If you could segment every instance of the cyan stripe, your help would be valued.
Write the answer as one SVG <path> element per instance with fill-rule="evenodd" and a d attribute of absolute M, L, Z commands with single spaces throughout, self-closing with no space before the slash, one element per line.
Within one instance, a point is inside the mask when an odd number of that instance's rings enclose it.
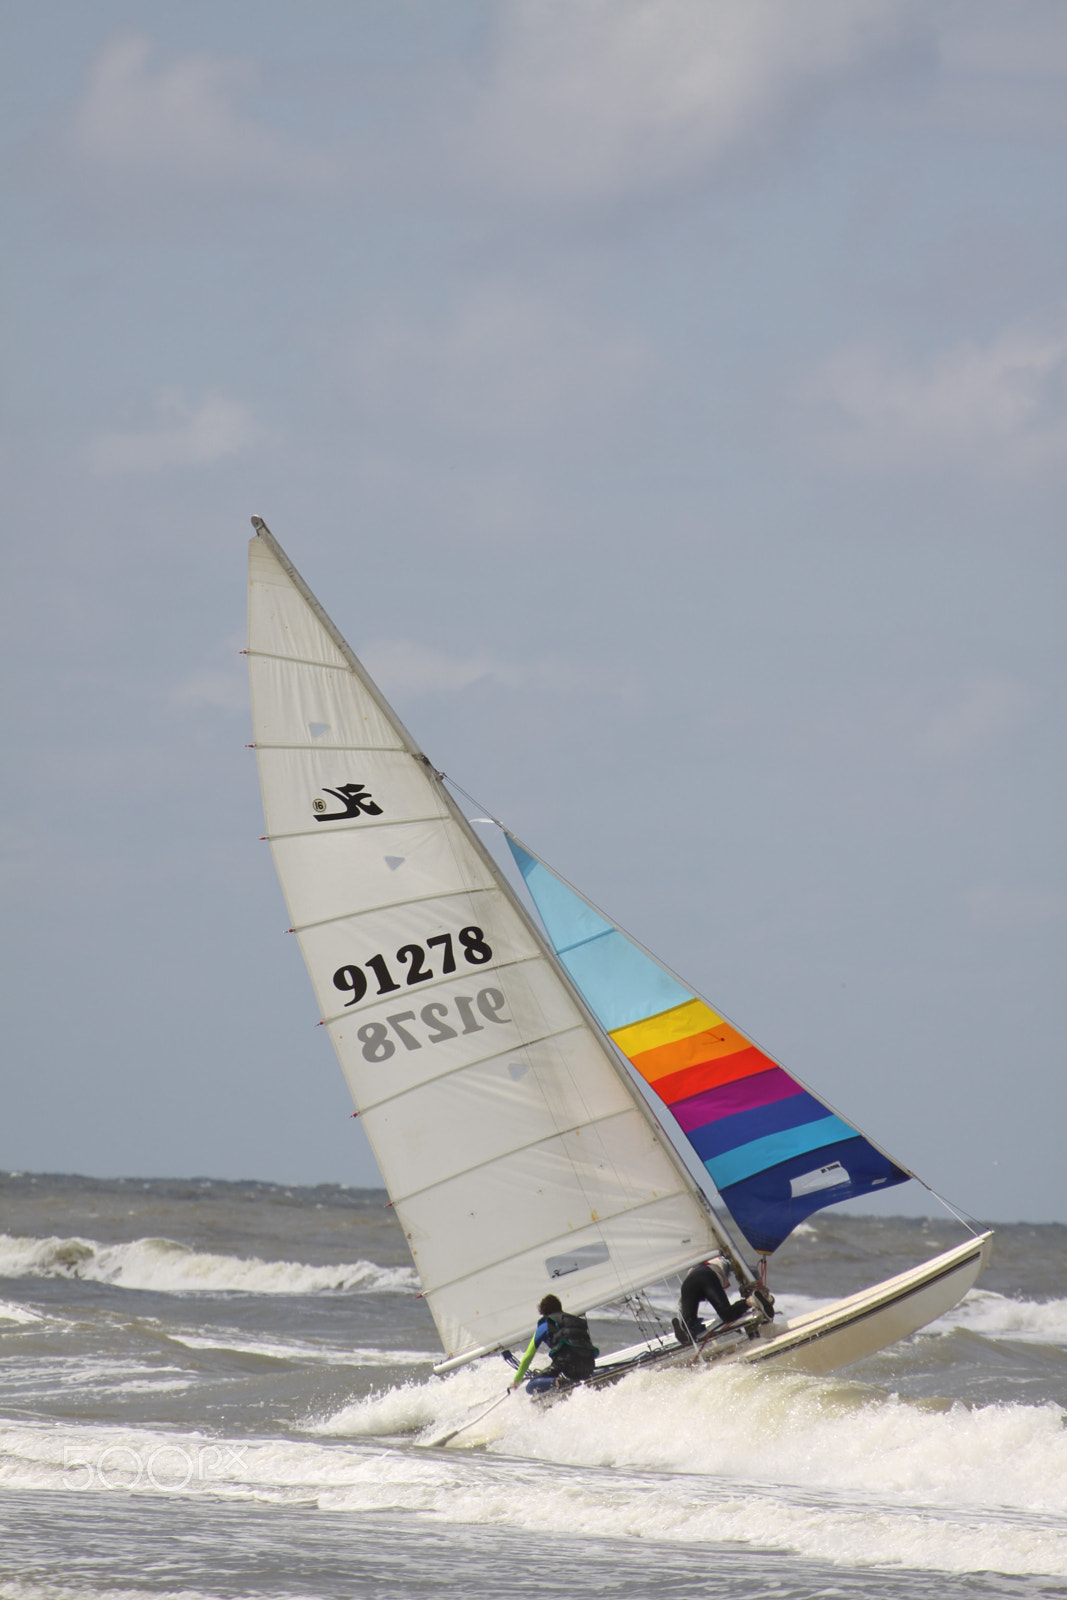
<path fill-rule="evenodd" d="M 562 882 L 509 838 L 509 843 L 555 951 L 605 1032 L 611 1032 L 690 1001 L 694 996 L 612 924 L 601 917 Z"/>
<path fill-rule="evenodd" d="M 797 1155 L 814 1151 L 834 1142 L 856 1137 L 856 1131 L 838 1117 L 831 1115 L 814 1122 L 768 1135 L 704 1162 L 719 1191 Z"/>
<path fill-rule="evenodd" d="M 694 997 L 631 943 L 621 932 L 611 929 L 602 936 L 560 952 L 559 957 L 605 1031 L 609 1033 L 688 1002 Z"/>
<path fill-rule="evenodd" d="M 559 951 L 612 930 L 612 924 L 598 914 L 541 863 L 531 856 L 507 834 L 508 843 L 554 948 Z"/>

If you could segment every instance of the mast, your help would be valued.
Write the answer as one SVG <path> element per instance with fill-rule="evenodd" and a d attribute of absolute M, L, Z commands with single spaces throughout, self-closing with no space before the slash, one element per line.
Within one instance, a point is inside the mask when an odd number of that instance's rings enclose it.
<path fill-rule="evenodd" d="M 725 1242 L 703 1195 L 590 1012 L 447 788 L 264 524 L 257 517 L 250 552 L 249 650 L 255 733 L 268 836 L 319 1007 L 410 1246 L 451 1365 L 519 1337 L 550 1282 L 568 1309 L 585 1310 L 683 1269 Z"/>

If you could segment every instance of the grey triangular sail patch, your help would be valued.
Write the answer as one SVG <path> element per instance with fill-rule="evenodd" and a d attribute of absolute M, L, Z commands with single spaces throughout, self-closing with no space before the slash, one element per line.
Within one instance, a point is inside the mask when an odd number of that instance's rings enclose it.
<path fill-rule="evenodd" d="M 508 1064 L 508 1070 L 511 1077 L 517 1081 L 529 1070 L 529 1063 L 525 1062 L 512 1062 Z"/>
<path fill-rule="evenodd" d="M 310 722 L 308 726 L 313 739 L 317 740 L 330 730 L 330 726 L 328 723 L 318 722 Z"/>
<path fill-rule="evenodd" d="M 385 856 L 385 861 L 390 870 L 394 871 L 405 863 L 406 858 L 397 856 Z"/>

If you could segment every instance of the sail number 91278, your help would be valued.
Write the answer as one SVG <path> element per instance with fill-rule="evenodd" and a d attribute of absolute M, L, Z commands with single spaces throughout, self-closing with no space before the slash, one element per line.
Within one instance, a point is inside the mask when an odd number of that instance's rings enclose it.
<path fill-rule="evenodd" d="M 396 960 L 406 971 L 405 986 L 409 987 L 433 979 L 436 973 L 428 964 L 427 950 L 440 949 L 442 953 L 440 968 L 442 976 L 457 972 L 457 962 L 452 933 L 446 933 L 426 939 L 426 948 L 418 944 L 407 944 L 396 951 Z M 368 993 L 368 975 L 360 965 L 350 964 L 338 968 L 333 975 L 333 984 L 339 991 L 352 994 L 345 1003 L 346 1008 L 358 1004 Z M 458 938 L 464 960 L 474 966 L 486 965 L 492 958 L 492 952 L 480 927 L 470 925 L 460 930 Z M 365 960 L 364 965 L 376 979 L 378 996 L 400 991 L 402 985 L 395 980 L 383 954 L 377 954 Z"/>

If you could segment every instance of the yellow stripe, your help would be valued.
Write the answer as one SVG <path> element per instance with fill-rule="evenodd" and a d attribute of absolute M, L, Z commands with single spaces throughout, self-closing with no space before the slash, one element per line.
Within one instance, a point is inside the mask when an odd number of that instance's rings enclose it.
<path fill-rule="evenodd" d="M 655 1048 L 680 1040 L 713 1027 L 723 1021 L 702 1000 L 694 999 L 670 1010 L 614 1031 L 609 1035 L 625 1056 L 629 1058 Z"/>

